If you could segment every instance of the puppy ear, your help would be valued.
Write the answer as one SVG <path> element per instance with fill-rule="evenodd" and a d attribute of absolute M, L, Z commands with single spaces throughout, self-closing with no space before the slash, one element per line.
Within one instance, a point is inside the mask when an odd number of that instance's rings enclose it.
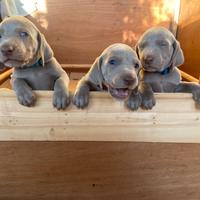
<path fill-rule="evenodd" d="M 47 42 L 43 34 L 38 31 L 38 51 L 37 49 L 38 58 L 41 58 L 42 62 L 42 66 L 44 66 L 44 64 L 48 62 L 53 56 L 53 52 L 51 48 Z"/>
<path fill-rule="evenodd" d="M 138 44 L 135 45 L 135 50 L 138 57 L 140 60 L 139 49 Z"/>
<path fill-rule="evenodd" d="M 0 71 L 3 71 L 6 67 L 3 63 L 0 62 Z"/>
<path fill-rule="evenodd" d="M 103 56 L 98 56 L 100 57 L 97 57 L 95 61 L 89 71 L 87 75 L 87 80 L 95 85 L 100 86 L 101 90 L 103 87 L 103 77 L 101 67 L 103 58 L 101 57 Z"/>
<path fill-rule="evenodd" d="M 173 45 L 174 50 L 173 53 L 171 61 L 172 68 L 177 67 L 183 64 L 184 62 L 184 57 L 183 52 L 180 46 L 180 44 L 176 39 Z"/>

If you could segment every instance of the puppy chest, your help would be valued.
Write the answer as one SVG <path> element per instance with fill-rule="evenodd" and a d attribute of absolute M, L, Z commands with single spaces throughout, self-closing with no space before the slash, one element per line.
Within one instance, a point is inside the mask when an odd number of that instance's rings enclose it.
<path fill-rule="evenodd" d="M 173 92 L 175 87 L 179 82 L 179 80 L 175 79 L 174 78 L 174 77 L 166 75 L 155 74 L 149 75 L 151 74 L 144 76 L 144 82 L 145 82 L 151 85 L 152 88 L 154 92 Z"/>
<path fill-rule="evenodd" d="M 57 78 L 50 74 L 49 74 L 47 70 L 39 69 L 28 69 L 30 70 L 26 70 L 19 72 L 18 71 L 15 75 L 14 73 L 14 77 L 19 78 L 21 78 L 25 80 L 33 90 L 53 90 L 55 81 L 56 79 Z"/>

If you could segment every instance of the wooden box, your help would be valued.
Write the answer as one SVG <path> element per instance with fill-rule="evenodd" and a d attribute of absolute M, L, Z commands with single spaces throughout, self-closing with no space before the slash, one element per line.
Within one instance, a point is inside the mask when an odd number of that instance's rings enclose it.
<path fill-rule="evenodd" d="M 123 200 L 198 200 L 200 196 L 200 110 L 196 108 L 190 94 L 156 94 L 157 104 L 151 111 L 145 111 L 140 109 L 136 112 L 131 112 L 125 108 L 123 102 L 118 102 L 105 93 L 92 93 L 89 107 L 81 111 L 72 105 L 64 111 L 58 111 L 52 107 L 52 91 L 37 91 L 38 100 L 35 107 L 29 108 L 18 105 L 14 92 L 10 90 L 9 78 L 11 69 L 0 74 L 1 87 L 0 92 L 0 200 L 36 200 L 56 200 L 106 200 L 110 199 Z M 89 68 L 91 64 L 104 48 L 113 43 L 118 42 L 126 43 L 134 47 L 137 40 L 144 31 L 150 27 L 160 25 L 167 27 L 176 35 L 180 42 L 186 58 L 185 64 L 181 67 L 183 79 L 198 82 L 200 70 L 198 66 L 200 61 L 200 38 L 197 34 L 200 30 L 200 5 L 198 0 L 187 1 L 183 0 L 123 0 L 73 0 L 49 0 L 44 2 L 33 15 L 28 16 L 39 28 L 43 32 L 54 51 L 56 57 L 72 78 L 70 89 L 72 93 L 78 80 Z"/>

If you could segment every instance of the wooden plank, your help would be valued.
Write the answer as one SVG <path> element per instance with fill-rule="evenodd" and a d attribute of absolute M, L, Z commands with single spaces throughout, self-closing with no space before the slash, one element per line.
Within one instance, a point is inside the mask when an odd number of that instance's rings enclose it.
<path fill-rule="evenodd" d="M 200 171 L 199 167 L 200 163 L 200 144 L 181 144 L 137 143 L 103 142 L 0 142 L 0 199 L 5 200 L 22 200 L 20 199 L 33 200 L 37 199 L 44 200 L 67 200 L 109 200 L 107 199 L 124 200 L 170 200 L 174 199 L 179 200 L 198 200 L 200 195 L 199 187 Z"/>
<path fill-rule="evenodd" d="M 153 0 L 149 1 L 137 0 L 127 0 L 123 1 L 119 0 L 76 0 L 72 1 L 60 0 L 57 1 L 53 0 L 48 0 L 44 6 L 45 9 L 38 8 L 38 12 L 29 17 L 32 21 L 36 23 L 39 28 L 45 35 L 48 41 L 54 50 L 56 57 L 60 63 L 74 63 L 78 64 L 85 63 L 92 63 L 95 59 L 103 50 L 105 48 L 112 43 L 121 42 L 134 46 L 137 40 L 144 31 L 148 28 L 157 25 L 162 25 L 170 29 L 174 18 L 175 2 L 178 0 Z"/>
<path fill-rule="evenodd" d="M 7 80 L 10 76 L 12 73 L 12 69 L 9 69 L 5 71 L 0 74 L 0 84 Z"/>
<path fill-rule="evenodd" d="M 198 79 L 199 79 L 200 75 L 200 70 L 199 66 L 200 60 L 200 38 L 198 33 L 200 32 L 200 5 L 198 0 L 192 0 L 188 1 L 186 0 L 182 0 L 181 3 L 180 16 L 179 21 L 179 25 L 177 37 L 181 44 L 181 46 L 184 52 L 185 58 L 185 62 L 183 66 L 180 69 L 193 76 Z"/>
<path fill-rule="evenodd" d="M 58 111 L 52 107 L 52 92 L 37 92 L 38 99 L 35 107 L 29 108 L 19 105 L 13 91 L 3 89 L 0 93 L 0 140 L 7 141 L 14 140 L 59 141 L 123 141 L 156 142 L 185 142 L 196 143 L 200 142 L 199 129 L 200 131 L 200 112 L 195 106 L 190 94 L 156 94 L 157 104 L 152 110 L 148 111 L 140 110 L 136 112 L 132 112 L 125 107 L 123 102 L 115 100 L 105 93 L 101 93 L 95 92 L 91 94 L 91 100 L 88 108 L 83 110 L 78 109 L 72 105 L 64 111 Z"/>
<path fill-rule="evenodd" d="M 183 78 L 187 81 L 199 83 L 199 80 L 196 78 L 185 72 L 181 70 L 179 70 L 181 74 L 182 78 Z"/>
<path fill-rule="evenodd" d="M 93 64 L 61 64 L 63 69 L 65 69 L 65 71 L 69 73 L 74 72 L 86 72 L 84 73 L 88 72 L 88 71 L 92 65 Z"/>

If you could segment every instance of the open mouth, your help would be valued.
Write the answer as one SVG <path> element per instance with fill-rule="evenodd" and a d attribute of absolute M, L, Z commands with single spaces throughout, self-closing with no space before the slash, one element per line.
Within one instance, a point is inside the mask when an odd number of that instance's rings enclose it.
<path fill-rule="evenodd" d="M 127 88 L 114 88 L 110 86 L 109 85 L 108 89 L 112 97 L 113 96 L 115 98 L 119 99 L 120 100 L 124 100 L 125 99 L 129 96 L 130 92 L 131 91 Z"/>

